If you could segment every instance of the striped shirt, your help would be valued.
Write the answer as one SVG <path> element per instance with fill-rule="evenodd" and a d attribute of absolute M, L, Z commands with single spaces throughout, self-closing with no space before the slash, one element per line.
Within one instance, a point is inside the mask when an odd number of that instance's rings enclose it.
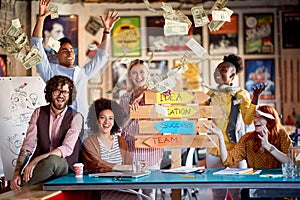
<path fill-rule="evenodd" d="M 159 167 L 161 162 L 163 155 L 164 148 L 135 148 L 135 141 L 134 136 L 139 135 L 139 120 L 137 119 L 133 119 L 128 125 L 128 126 L 124 128 L 122 132 L 122 136 L 125 137 L 126 140 L 128 144 L 129 149 L 134 161 L 139 160 L 144 160 L 149 163 L 148 164 L 150 167 L 154 165 Z M 122 107 L 122 111 L 127 117 L 130 113 L 129 108 L 129 104 L 133 92 L 134 91 L 123 94 L 120 99 L 120 106 Z"/>
<path fill-rule="evenodd" d="M 119 146 L 118 141 L 117 135 L 113 135 L 113 138 L 114 140 L 112 149 L 108 149 L 97 137 L 100 147 L 100 154 L 101 159 L 107 161 L 107 162 L 121 165 L 122 163 L 122 157 L 121 155 Z"/>

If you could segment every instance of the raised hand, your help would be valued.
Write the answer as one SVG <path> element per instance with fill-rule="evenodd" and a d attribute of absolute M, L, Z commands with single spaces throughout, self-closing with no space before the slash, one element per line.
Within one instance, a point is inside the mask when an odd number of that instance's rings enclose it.
<path fill-rule="evenodd" d="M 252 86 L 253 92 L 252 104 L 257 105 L 258 103 L 259 97 L 261 94 L 265 89 L 268 85 L 269 84 L 263 83 L 258 84 L 260 85 Z"/>
<path fill-rule="evenodd" d="M 204 122 L 203 125 L 203 126 L 212 133 L 215 134 L 220 137 L 222 136 L 222 132 L 212 121 L 210 126 L 205 124 Z"/>
<path fill-rule="evenodd" d="M 106 15 L 105 20 L 101 15 L 100 17 L 104 27 L 105 32 L 106 31 L 111 31 L 111 30 L 113 27 L 116 21 L 118 21 L 120 19 L 119 14 L 116 10 L 110 11 L 112 10 L 108 10 L 108 11 Z"/>
<path fill-rule="evenodd" d="M 41 0 L 39 4 L 39 16 L 48 16 L 50 14 L 49 5 L 51 2 L 51 0 Z"/>

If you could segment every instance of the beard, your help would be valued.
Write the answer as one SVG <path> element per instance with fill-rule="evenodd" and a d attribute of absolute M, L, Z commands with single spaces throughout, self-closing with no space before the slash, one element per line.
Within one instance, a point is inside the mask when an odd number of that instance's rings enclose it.
<path fill-rule="evenodd" d="M 68 101 L 66 101 L 66 100 L 61 103 L 59 102 L 55 99 L 52 103 L 52 105 L 55 109 L 60 110 L 64 110 L 66 108 Z"/>

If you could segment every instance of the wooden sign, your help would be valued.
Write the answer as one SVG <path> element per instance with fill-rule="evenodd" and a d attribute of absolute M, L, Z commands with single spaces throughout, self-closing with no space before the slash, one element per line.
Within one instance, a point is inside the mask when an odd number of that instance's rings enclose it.
<path fill-rule="evenodd" d="M 162 148 L 166 147 L 173 148 L 188 148 L 192 147 L 201 148 L 218 148 L 218 136 L 214 135 L 209 135 L 205 134 L 207 135 L 164 135 L 156 136 L 158 135 L 148 136 L 135 136 L 135 148 L 154 148 L 152 147 Z"/>
<path fill-rule="evenodd" d="M 178 135 L 172 134 L 174 135 L 158 135 L 148 136 L 148 138 L 143 142 L 144 144 L 149 146 L 150 147 L 162 147 L 160 148 L 168 147 L 173 146 L 171 147 L 178 146 L 178 147 L 182 146 L 182 135 Z"/>
<path fill-rule="evenodd" d="M 208 131 L 203 125 L 203 123 L 209 125 L 211 124 L 211 120 L 203 119 L 199 119 L 197 120 L 169 120 L 163 121 L 143 120 L 139 120 L 139 133 L 142 134 L 154 134 L 161 133 L 182 134 L 194 134 L 198 132 L 199 133 L 207 133 Z"/>
<path fill-rule="evenodd" d="M 170 92 L 170 94 L 171 95 L 167 96 L 163 93 L 160 93 L 152 91 L 148 91 L 146 92 L 145 93 L 145 104 L 184 104 L 188 103 L 193 104 L 197 103 L 198 104 L 202 104 L 206 102 L 210 97 L 208 95 L 203 92 L 199 91 L 190 91 L 174 92 Z"/>
<path fill-rule="evenodd" d="M 154 105 L 145 105 L 147 106 L 142 106 L 137 110 L 139 111 L 130 110 L 130 118 L 136 119 L 145 118 L 153 119 L 170 118 L 185 118 L 189 119 L 210 118 L 222 118 L 224 117 L 224 113 L 222 107 L 216 106 L 200 106 L 196 105 L 184 106 L 162 106 L 167 109 L 167 115 L 165 116 L 160 114 L 156 112 L 155 107 Z"/>

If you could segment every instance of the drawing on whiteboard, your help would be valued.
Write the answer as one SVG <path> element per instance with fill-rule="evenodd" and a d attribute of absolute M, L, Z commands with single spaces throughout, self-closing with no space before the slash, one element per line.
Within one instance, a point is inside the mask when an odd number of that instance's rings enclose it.
<path fill-rule="evenodd" d="M 15 92 L 11 95 L 11 101 L 10 110 L 12 111 L 16 111 L 19 109 L 29 109 L 34 110 L 38 99 L 38 95 L 35 93 L 28 94 L 24 89 L 25 88 L 27 84 L 25 83 L 22 84 L 22 85 L 17 88 L 15 88 Z"/>
<path fill-rule="evenodd" d="M 10 136 L 8 136 L 7 140 L 9 145 L 9 149 L 12 154 L 18 156 L 21 146 L 22 146 L 25 135 L 25 133 L 17 134 L 16 132 L 14 135 Z M 12 166 L 16 166 L 17 157 L 12 160 Z"/>

